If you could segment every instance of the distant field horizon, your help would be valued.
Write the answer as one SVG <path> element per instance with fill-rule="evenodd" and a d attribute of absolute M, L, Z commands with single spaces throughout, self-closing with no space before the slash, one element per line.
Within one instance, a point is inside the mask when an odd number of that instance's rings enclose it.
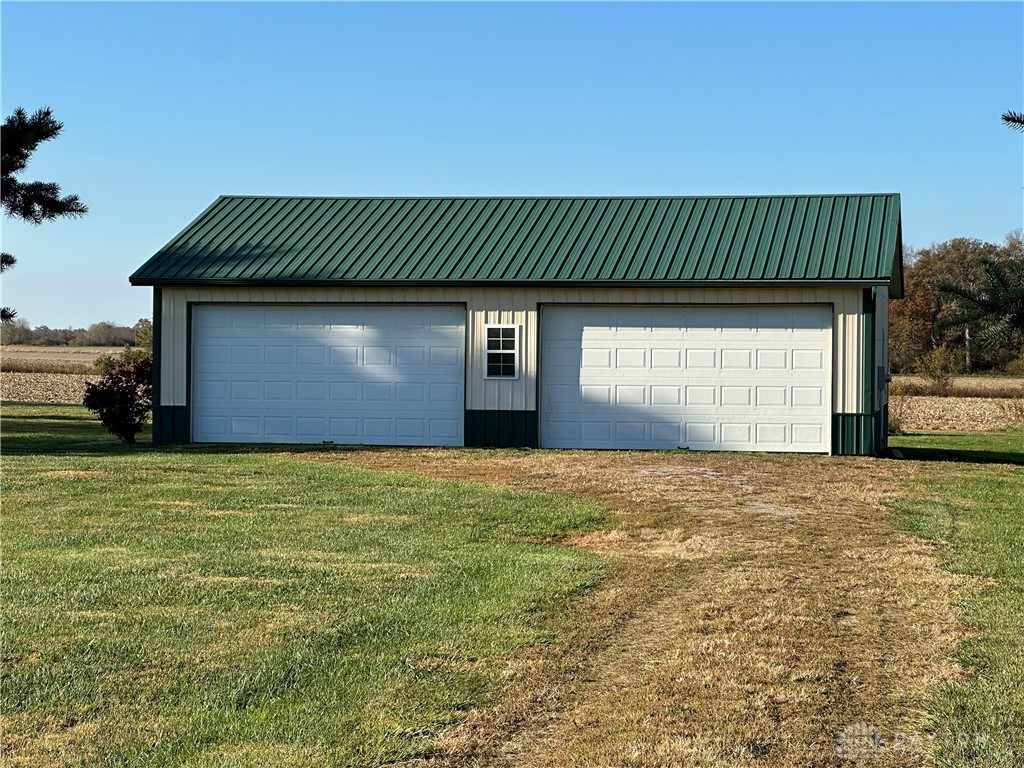
<path fill-rule="evenodd" d="M 89 346 L 63 346 L 8 344 L 3 344 L 4 354 L 27 359 L 52 359 L 62 357 L 70 357 L 75 360 L 84 360 L 89 357 L 94 358 L 99 355 L 108 353 L 112 350 L 118 350 L 124 348 L 123 344 L 104 346 L 93 345 Z"/>

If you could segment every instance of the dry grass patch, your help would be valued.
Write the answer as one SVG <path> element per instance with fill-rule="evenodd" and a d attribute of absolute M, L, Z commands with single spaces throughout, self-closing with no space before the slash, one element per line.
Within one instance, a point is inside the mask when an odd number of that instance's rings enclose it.
<path fill-rule="evenodd" d="M 185 578 L 196 583 L 217 586 L 277 586 L 298 583 L 298 579 L 269 578 L 246 575 L 242 576 L 210 575 L 193 573 L 184 575 Z"/>
<path fill-rule="evenodd" d="M 954 376 L 948 389 L 920 376 L 897 376 L 894 381 L 904 387 L 908 395 L 917 396 L 955 397 L 966 398 L 1017 398 L 1024 397 L 1024 378 L 1009 376 Z"/>
<path fill-rule="evenodd" d="M 213 509 L 215 510 L 206 510 L 200 513 L 201 514 L 206 517 L 253 517 L 256 513 L 250 510 Z"/>
<path fill-rule="evenodd" d="M 238 744 L 218 747 L 210 750 L 195 763 L 199 768 L 242 765 L 247 766 L 275 766 L 275 768 L 305 768 L 309 766 L 324 765 L 330 763 L 326 750 L 305 746 L 292 746 L 277 744 L 262 744 L 246 742 Z"/>
<path fill-rule="evenodd" d="M 96 744 L 104 739 L 133 737 L 155 741 L 162 733 L 174 728 L 174 723 L 168 718 L 142 715 L 129 722 L 113 720 L 102 717 L 80 721 L 74 718 L 45 717 L 41 719 L 30 717 L 0 717 L 0 751 L 2 751 L 4 768 L 52 768 L 56 766 L 93 765 L 101 764 L 97 756 Z"/>
<path fill-rule="evenodd" d="M 409 516 L 405 515 L 382 515 L 361 514 L 357 515 L 346 515 L 339 518 L 340 522 L 351 525 L 380 523 L 397 524 L 409 524 L 415 521 Z"/>
<path fill-rule="evenodd" d="M 42 476 L 51 477 L 61 477 L 82 479 L 83 478 L 92 478 L 104 476 L 108 473 L 101 470 L 54 470 L 38 473 Z"/>
<path fill-rule="evenodd" d="M 409 471 L 440 478 L 483 481 L 506 486 L 596 496 L 613 509 L 613 528 L 577 537 L 572 543 L 612 558 L 617 569 L 606 587 L 585 598 L 553 643 L 510 660 L 508 694 L 498 706 L 473 712 L 465 724 L 448 735 L 427 765 L 560 766 L 642 765 L 646 766 L 841 765 L 836 739 L 850 726 L 865 722 L 888 734 L 921 731 L 920 711 L 932 686 L 959 674 L 948 658 L 962 634 L 948 604 L 955 580 L 937 566 L 929 545 L 891 528 L 887 506 L 899 496 L 899 481 L 922 470 L 918 465 L 856 458 L 681 453 L 481 452 L 396 449 L 322 455 L 376 468 Z M 886 754 L 873 765 L 919 765 L 925 757 L 909 750 Z"/>
<path fill-rule="evenodd" d="M 86 750 L 95 740 L 103 725 L 98 721 L 77 722 L 50 717 L 33 724 L 34 738 L 28 739 L 22 719 L 4 716 L 0 722 L 0 730 L 4 735 L 0 740 L 0 750 L 5 756 L 3 764 L 9 768 L 36 766 L 50 766 L 67 764 L 76 755 Z"/>

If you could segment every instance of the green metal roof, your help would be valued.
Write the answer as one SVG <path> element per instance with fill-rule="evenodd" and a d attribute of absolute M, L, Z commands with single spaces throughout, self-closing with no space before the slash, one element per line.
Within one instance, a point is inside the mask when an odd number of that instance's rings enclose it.
<path fill-rule="evenodd" d="M 345 284 L 608 284 L 829 283 L 886 284 L 893 278 L 894 265 L 901 265 L 900 200 L 897 194 L 738 197 L 611 197 L 355 198 L 222 196 L 129 278 L 134 285 L 210 284 L 225 285 L 268 284 L 306 285 Z"/>

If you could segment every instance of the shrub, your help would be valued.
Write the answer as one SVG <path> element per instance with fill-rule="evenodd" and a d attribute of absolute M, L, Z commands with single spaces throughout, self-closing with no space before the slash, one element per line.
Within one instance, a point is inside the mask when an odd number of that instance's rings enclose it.
<path fill-rule="evenodd" d="M 928 352 L 919 359 L 915 366 L 915 372 L 929 381 L 933 388 L 935 394 L 948 394 L 952 388 L 953 376 L 957 370 L 959 362 L 958 356 L 951 350 L 943 346 Z"/>
<path fill-rule="evenodd" d="M 1022 350 L 1018 356 L 1005 365 L 1005 371 L 1011 375 L 1020 376 L 1024 376 L 1024 350 Z"/>
<path fill-rule="evenodd" d="M 889 386 L 887 432 L 891 435 L 904 435 L 904 427 L 909 407 L 909 391 L 905 381 L 893 380 Z"/>
<path fill-rule="evenodd" d="M 1012 426 L 1024 426 L 1024 397 L 1016 397 L 1018 398 L 1007 399 L 1000 402 L 999 406 L 1007 420 Z"/>
<path fill-rule="evenodd" d="M 151 352 L 145 349 L 136 347 L 134 348 L 126 345 L 121 352 L 115 354 L 111 353 L 103 354 L 96 358 L 94 365 L 101 373 L 109 373 L 119 368 L 128 367 L 144 360 L 149 360 L 151 356 Z"/>
<path fill-rule="evenodd" d="M 140 359 L 125 360 L 106 371 L 98 383 L 87 383 L 83 400 L 85 407 L 95 412 L 105 428 L 126 443 L 135 443 L 135 436 L 141 431 L 152 405 L 152 361 L 147 354 Z M 127 354 L 130 350 L 126 350 L 120 357 L 126 358 L 135 357 Z"/>

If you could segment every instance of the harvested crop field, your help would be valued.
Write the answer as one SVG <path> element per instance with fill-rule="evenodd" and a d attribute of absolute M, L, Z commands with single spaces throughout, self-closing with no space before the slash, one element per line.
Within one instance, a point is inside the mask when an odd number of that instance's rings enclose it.
<path fill-rule="evenodd" d="M 989 431 L 1020 424 L 1015 409 L 1014 401 L 1003 398 L 912 396 L 906 398 L 903 431 L 911 432 L 926 431 Z M 890 404 L 891 411 L 895 405 Z"/>
<path fill-rule="evenodd" d="M 3 353 L 5 358 L 80 361 L 92 362 L 101 355 L 119 351 L 120 347 L 96 346 L 83 346 L 79 347 L 59 346 L 9 345 L 4 347 Z"/>
<path fill-rule="evenodd" d="M 1024 398 L 1024 378 L 1008 376 L 961 376 L 953 378 L 948 391 L 937 391 L 937 386 L 923 377 L 899 375 L 893 378 L 893 391 L 901 387 L 910 396 L 926 395 L 947 397 L 994 398 Z"/>
<path fill-rule="evenodd" d="M 117 347 L 61 347 L 9 345 L 4 347 L 0 362 L 0 367 L 3 371 L 76 374 L 89 373 L 95 371 L 95 362 L 100 356 L 118 353 L 121 348 Z"/>
<path fill-rule="evenodd" d="M 82 403 L 86 382 L 98 379 L 98 374 L 27 373 L 19 372 L 2 372 L 0 376 L 0 400 L 11 402 L 65 403 Z"/>

